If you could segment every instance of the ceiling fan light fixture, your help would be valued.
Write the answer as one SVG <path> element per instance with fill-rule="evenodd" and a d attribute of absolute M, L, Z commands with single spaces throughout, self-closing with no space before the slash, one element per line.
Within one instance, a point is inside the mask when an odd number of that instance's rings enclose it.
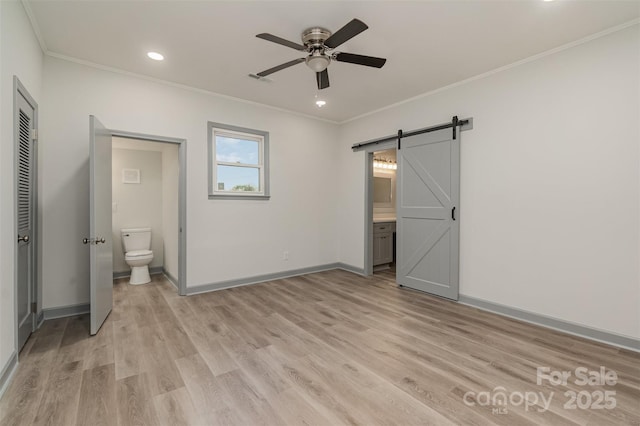
<path fill-rule="evenodd" d="M 147 56 L 151 59 L 158 61 L 160 61 L 164 60 L 164 57 L 161 53 L 151 51 L 147 53 Z"/>
<path fill-rule="evenodd" d="M 319 52 L 315 52 L 311 56 L 306 57 L 306 62 L 307 66 L 315 72 L 322 72 L 327 68 L 330 63 L 330 58 L 327 56 Z"/>

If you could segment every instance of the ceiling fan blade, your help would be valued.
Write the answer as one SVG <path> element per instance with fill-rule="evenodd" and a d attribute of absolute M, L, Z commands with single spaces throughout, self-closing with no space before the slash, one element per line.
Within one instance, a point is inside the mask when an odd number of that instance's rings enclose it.
<path fill-rule="evenodd" d="M 326 88 L 329 87 L 329 81 L 328 70 L 326 69 L 321 72 L 317 72 L 316 75 L 318 89 L 321 90 Z"/>
<path fill-rule="evenodd" d="M 357 19 L 354 19 L 348 23 L 332 35 L 324 42 L 325 46 L 331 48 L 335 48 L 357 35 L 362 32 L 369 27 L 361 21 Z"/>
<path fill-rule="evenodd" d="M 271 74 L 281 70 L 292 66 L 305 61 L 305 58 L 299 58 L 277 66 L 266 70 L 256 74 L 256 75 L 260 77 L 264 77 Z"/>
<path fill-rule="evenodd" d="M 386 59 L 384 58 L 373 57 L 361 55 L 346 53 L 336 53 L 335 60 L 340 62 L 344 62 L 366 66 L 380 68 L 386 63 Z"/>
<path fill-rule="evenodd" d="M 282 45 L 301 51 L 306 51 L 306 47 L 302 45 L 282 38 L 268 33 L 263 33 L 256 35 L 256 37 Z"/>

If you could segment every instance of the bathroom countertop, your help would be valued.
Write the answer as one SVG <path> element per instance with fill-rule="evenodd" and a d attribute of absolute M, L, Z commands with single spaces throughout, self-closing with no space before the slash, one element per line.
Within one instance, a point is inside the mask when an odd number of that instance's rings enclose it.
<path fill-rule="evenodd" d="M 374 217 L 373 222 L 374 223 L 392 222 L 396 222 L 396 217 L 394 216 L 382 216 L 378 217 Z"/>

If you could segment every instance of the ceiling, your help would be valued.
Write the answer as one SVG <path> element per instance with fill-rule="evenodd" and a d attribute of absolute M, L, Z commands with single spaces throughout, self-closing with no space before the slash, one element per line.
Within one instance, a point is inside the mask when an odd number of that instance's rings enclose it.
<path fill-rule="evenodd" d="M 23 0 L 45 52 L 64 56 L 334 121 L 340 122 L 518 61 L 638 18 L 640 14 L 640 1 L 562 1 L 544 2 L 540 0 L 484 1 L 264 1 L 87 1 Z M 270 82 L 254 80 L 247 76 L 303 56 L 301 52 L 256 38 L 255 34 L 268 32 L 300 44 L 300 33 L 310 26 L 322 26 L 335 32 L 354 17 L 364 21 L 370 28 L 340 46 L 337 51 L 388 58 L 382 70 L 334 61 L 329 67 L 330 88 L 317 91 L 314 73 L 303 63 L 270 75 Z M 146 58 L 147 51 L 157 51 L 165 55 L 165 61 L 157 62 Z M 316 95 L 328 103 L 322 109 L 314 105 Z"/>

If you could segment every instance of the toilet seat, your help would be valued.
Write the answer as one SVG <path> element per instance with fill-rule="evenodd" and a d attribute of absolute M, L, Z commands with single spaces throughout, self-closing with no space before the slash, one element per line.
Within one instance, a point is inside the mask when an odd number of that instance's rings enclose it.
<path fill-rule="evenodd" d="M 129 258 L 130 259 L 143 257 L 151 255 L 154 253 L 150 250 L 136 250 L 125 253 L 125 258 Z"/>

